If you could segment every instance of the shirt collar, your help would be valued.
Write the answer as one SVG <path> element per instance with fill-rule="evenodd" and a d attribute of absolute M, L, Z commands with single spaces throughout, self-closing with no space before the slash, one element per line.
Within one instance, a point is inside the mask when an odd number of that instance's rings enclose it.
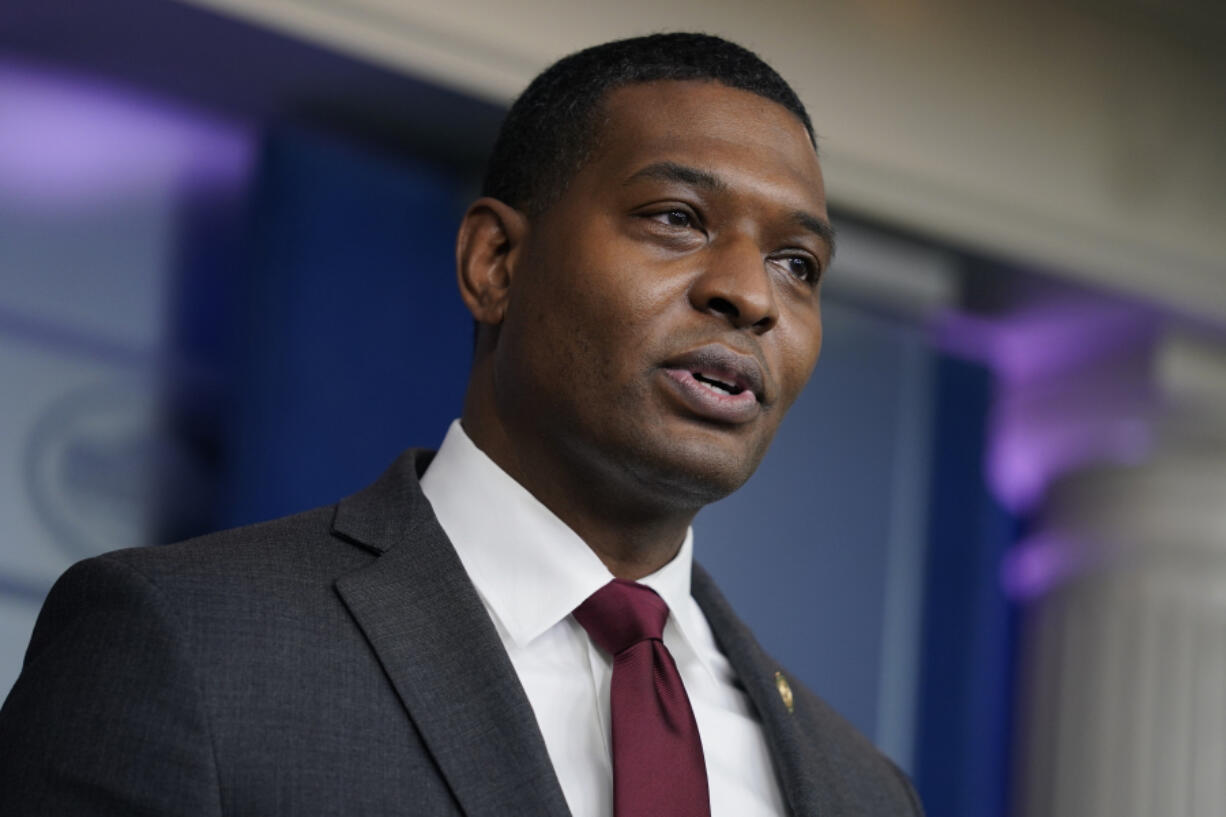
<path fill-rule="evenodd" d="M 516 645 L 524 646 L 564 619 L 590 595 L 614 577 L 578 535 L 479 449 L 456 420 L 452 423 L 439 450 L 421 480 L 421 488 L 476 588 Z M 684 637 L 694 643 L 687 629 L 692 561 L 692 529 L 688 529 L 678 555 L 658 571 L 640 580 L 660 595 L 668 605 Z"/>

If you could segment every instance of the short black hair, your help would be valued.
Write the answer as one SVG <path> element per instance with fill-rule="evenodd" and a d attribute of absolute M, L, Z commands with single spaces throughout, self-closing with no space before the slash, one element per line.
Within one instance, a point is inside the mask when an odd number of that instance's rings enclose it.
<path fill-rule="evenodd" d="M 512 105 L 502 125 L 487 166 L 482 193 L 534 215 L 544 211 L 563 191 L 597 145 L 599 108 L 610 91 L 626 85 L 663 80 L 707 80 L 751 92 L 784 106 L 802 122 L 816 150 L 814 129 L 805 108 L 790 85 L 756 54 L 741 46 L 718 37 L 696 33 L 662 33 L 599 44 L 562 58 L 536 77 Z"/>

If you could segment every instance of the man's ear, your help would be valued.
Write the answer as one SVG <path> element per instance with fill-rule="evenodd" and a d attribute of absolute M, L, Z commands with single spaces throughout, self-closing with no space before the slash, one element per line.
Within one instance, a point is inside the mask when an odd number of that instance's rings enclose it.
<path fill-rule="evenodd" d="M 472 203 L 464 217 L 457 236 L 457 276 L 461 296 L 475 319 L 482 324 L 497 325 L 503 320 L 509 301 L 510 287 L 528 225 L 526 216 L 498 199 L 483 197 Z"/>

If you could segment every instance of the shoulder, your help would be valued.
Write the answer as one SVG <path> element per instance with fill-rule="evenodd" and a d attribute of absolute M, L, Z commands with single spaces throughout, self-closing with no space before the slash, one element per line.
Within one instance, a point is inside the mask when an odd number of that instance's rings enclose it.
<path fill-rule="evenodd" d="M 250 617 L 270 608 L 310 607 L 329 596 L 336 577 L 369 561 L 373 557 L 329 532 L 334 509 L 328 506 L 272 521 L 216 533 L 173 544 L 118 550 L 76 563 L 57 580 L 45 602 L 30 645 L 26 663 L 37 658 L 53 642 L 70 636 L 78 629 L 100 630 L 98 634 L 118 648 L 133 643 L 134 629 L 148 637 L 148 627 L 184 634 L 198 629 L 203 633 L 233 618 Z"/>
<path fill-rule="evenodd" d="M 29 652 L 37 653 L 45 639 L 62 632 L 74 617 L 96 615 L 98 610 L 129 611 L 157 609 L 164 626 L 178 628 L 186 640 L 211 657 L 210 644 L 219 649 L 241 647 L 244 638 L 254 647 L 285 638 L 308 640 L 347 626 L 335 583 L 371 564 L 383 553 L 429 540 L 439 549 L 443 534 L 428 526 L 433 517 L 416 480 L 430 453 L 412 450 L 401 456 L 375 483 L 340 502 L 266 522 L 226 530 L 176 543 L 115 551 L 75 564 L 57 582 L 46 600 Z"/>
<path fill-rule="evenodd" d="M 18 680 L 0 712 L 0 778 L 26 780 L 28 785 L 0 788 L 0 813 L 54 813 L 202 815 L 222 813 L 226 798 L 265 797 L 271 789 L 270 757 L 303 780 L 318 780 L 322 771 L 355 756 L 363 741 L 408 747 L 390 774 L 407 785 L 433 780 L 412 774 L 424 761 L 414 752 L 410 721 L 390 715 L 401 711 L 395 691 L 337 586 L 345 579 L 387 573 L 387 564 L 421 563 L 421 553 L 445 548 L 445 536 L 430 526 L 429 506 L 420 501 L 410 461 L 394 475 L 336 505 L 169 545 L 116 551 L 75 564 L 59 579 L 44 603 Z M 391 795 L 355 784 L 332 793 L 333 798 Z M 390 765 L 354 768 L 350 781 L 384 776 Z M 342 813 L 343 809 L 313 802 L 319 812 Z M 276 813 L 299 813 L 298 803 Z M 414 592 L 400 583 L 397 593 Z"/>
<path fill-rule="evenodd" d="M 260 572 L 261 568 L 275 566 L 282 570 L 288 566 L 301 570 L 323 567 L 323 563 L 344 558 L 354 547 L 333 534 L 331 528 L 336 506 L 326 506 L 281 518 L 217 532 L 167 545 L 157 545 L 113 551 L 83 562 L 72 568 L 85 570 L 128 569 L 154 582 L 208 576 Z"/>

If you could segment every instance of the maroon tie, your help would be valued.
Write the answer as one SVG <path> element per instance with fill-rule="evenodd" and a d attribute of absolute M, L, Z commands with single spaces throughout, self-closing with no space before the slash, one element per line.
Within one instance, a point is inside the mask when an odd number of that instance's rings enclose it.
<path fill-rule="evenodd" d="M 647 586 L 615 578 L 580 605 L 573 614 L 597 645 L 612 655 L 611 708 L 615 817 L 710 817 L 710 808 L 705 763 L 696 722 L 675 663 L 661 639 L 669 611 L 664 601 Z"/>

